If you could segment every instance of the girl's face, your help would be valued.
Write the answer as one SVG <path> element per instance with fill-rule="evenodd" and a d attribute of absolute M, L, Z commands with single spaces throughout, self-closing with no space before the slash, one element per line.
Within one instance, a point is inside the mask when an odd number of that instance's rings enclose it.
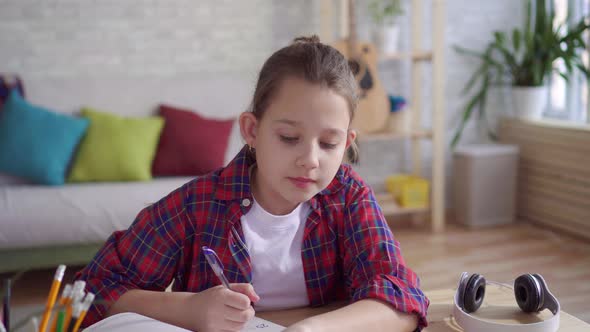
<path fill-rule="evenodd" d="M 257 120 L 252 113 L 243 113 L 240 119 L 242 134 L 248 144 L 256 149 L 257 168 L 254 174 L 253 192 L 257 201 L 269 212 L 275 214 L 285 214 L 290 212 L 300 203 L 308 200 L 325 188 L 331 182 L 340 166 L 346 149 L 354 139 L 356 135 L 354 131 L 349 131 L 350 116 L 346 99 L 330 89 L 298 78 L 288 78 L 282 83 L 261 119 Z"/>

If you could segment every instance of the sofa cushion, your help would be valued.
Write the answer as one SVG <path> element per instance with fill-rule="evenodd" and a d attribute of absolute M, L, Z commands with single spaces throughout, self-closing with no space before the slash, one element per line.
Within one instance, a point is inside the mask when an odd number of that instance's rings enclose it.
<path fill-rule="evenodd" d="M 33 184 L 33 182 L 24 178 L 11 175 L 3 173 L 0 172 L 0 187 L 3 186 L 9 186 L 27 184 Z"/>
<path fill-rule="evenodd" d="M 124 117 L 109 113 L 97 111 L 85 107 L 81 113 L 91 121 L 87 133 L 82 141 L 71 172 L 68 181 L 73 182 L 100 181 L 144 181 L 152 179 L 151 167 L 164 121 L 159 117 Z"/>
<path fill-rule="evenodd" d="M 222 120 L 207 118 L 195 112 L 166 105 L 160 105 L 158 114 L 165 119 L 165 125 L 159 143 L 152 169 L 154 176 L 171 176 L 202 175 L 224 165 L 224 159 L 228 144 L 230 133 L 235 120 L 231 119 Z"/>
<path fill-rule="evenodd" d="M 127 229 L 141 209 L 157 201 L 177 188 L 190 181 L 190 177 L 172 177 L 168 178 L 158 178 L 145 182 L 111 182 L 66 184 L 63 186 L 55 187 L 34 185 L 0 186 L 0 249 L 19 248 L 88 243 L 103 243 L 113 231 Z"/>
<path fill-rule="evenodd" d="M 19 76 L 17 75 L 4 74 L 0 74 L 0 112 L 3 105 L 8 98 L 12 90 L 16 90 L 24 99 L 25 95 L 23 83 Z"/>
<path fill-rule="evenodd" d="M 26 178 L 40 184 L 57 185 L 63 184 L 66 176 L 68 166 L 74 152 L 88 126 L 88 120 L 54 112 L 45 108 L 33 105 L 24 100 L 16 90 L 12 90 L 0 114 L 0 171 L 13 175 Z"/>

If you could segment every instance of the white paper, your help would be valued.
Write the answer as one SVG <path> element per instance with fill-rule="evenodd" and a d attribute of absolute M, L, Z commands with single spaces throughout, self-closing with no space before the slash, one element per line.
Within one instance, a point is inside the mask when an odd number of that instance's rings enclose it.
<path fill-rule="evenodd" d="M 135 313 L 121 313 L 106 318 L 83 330 L 86 332 L 172 332 L 189 332 L 191 331 L 169 324 Z M 258 317 L 255 317 L 248 322 L 242 332 L 251 332 L 255 331 L 272 332 L 279 332 L 284 330 L 284 327 Z"/>
<path fill-rule="evenodd" d="M 264 331 L 265 332 L 277 332 L 284 331 L 285 327 L 271 322 L 258 317 L 254 317 L 254 318 L 250 320 L 242 330 L 242 332 Z"/>

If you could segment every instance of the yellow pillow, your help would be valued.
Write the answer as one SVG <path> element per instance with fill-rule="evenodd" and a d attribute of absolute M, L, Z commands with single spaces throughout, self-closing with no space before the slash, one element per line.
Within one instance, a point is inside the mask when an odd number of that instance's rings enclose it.
<path fill-rule="evenodd" d="M 151 167 L 156 151 L 164 121 L 161 117 L 145 117 L 141 118 L 125 117 L 109 113 L 93 110 L 85 107 L 82 111 L 82 116 L 87 118 L 91 121 L 87 132 L 81 143 L 67 182 L 105 181 L 143 181 L 152 179 Z"/>

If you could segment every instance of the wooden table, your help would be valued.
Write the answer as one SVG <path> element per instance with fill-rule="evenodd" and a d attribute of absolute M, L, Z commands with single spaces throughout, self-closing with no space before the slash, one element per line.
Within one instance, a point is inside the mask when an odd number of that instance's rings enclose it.
<path fill-rule="evenodd" d="M 502 323 L 530 323 L 551 317 L 551 313 L 547 310 L 535 315 L 526 314 L 520 311 L 516 303 L 512 289 L 487 284 L 485 299 L 481 308 L 474 314 L 478 317 Z M 425 293 L 431 301 L 428 314 L 429 325 L 424 331 L 428 332 L 463 331 L 452 318 L 454 289 L 445 289 L 427 292 Z M 343 304 L 334 304 L 318 308 L 304 308 L 270 312 L 258 312 L 257 316 L 284 326 L 287 326 L 302 319 L 330 311 L 339 308 Z M 590 325 L 579 319 L 561 310 L 560 319 L 560 327 L 559 331 L 578 332 L 590 330 Z"/>

